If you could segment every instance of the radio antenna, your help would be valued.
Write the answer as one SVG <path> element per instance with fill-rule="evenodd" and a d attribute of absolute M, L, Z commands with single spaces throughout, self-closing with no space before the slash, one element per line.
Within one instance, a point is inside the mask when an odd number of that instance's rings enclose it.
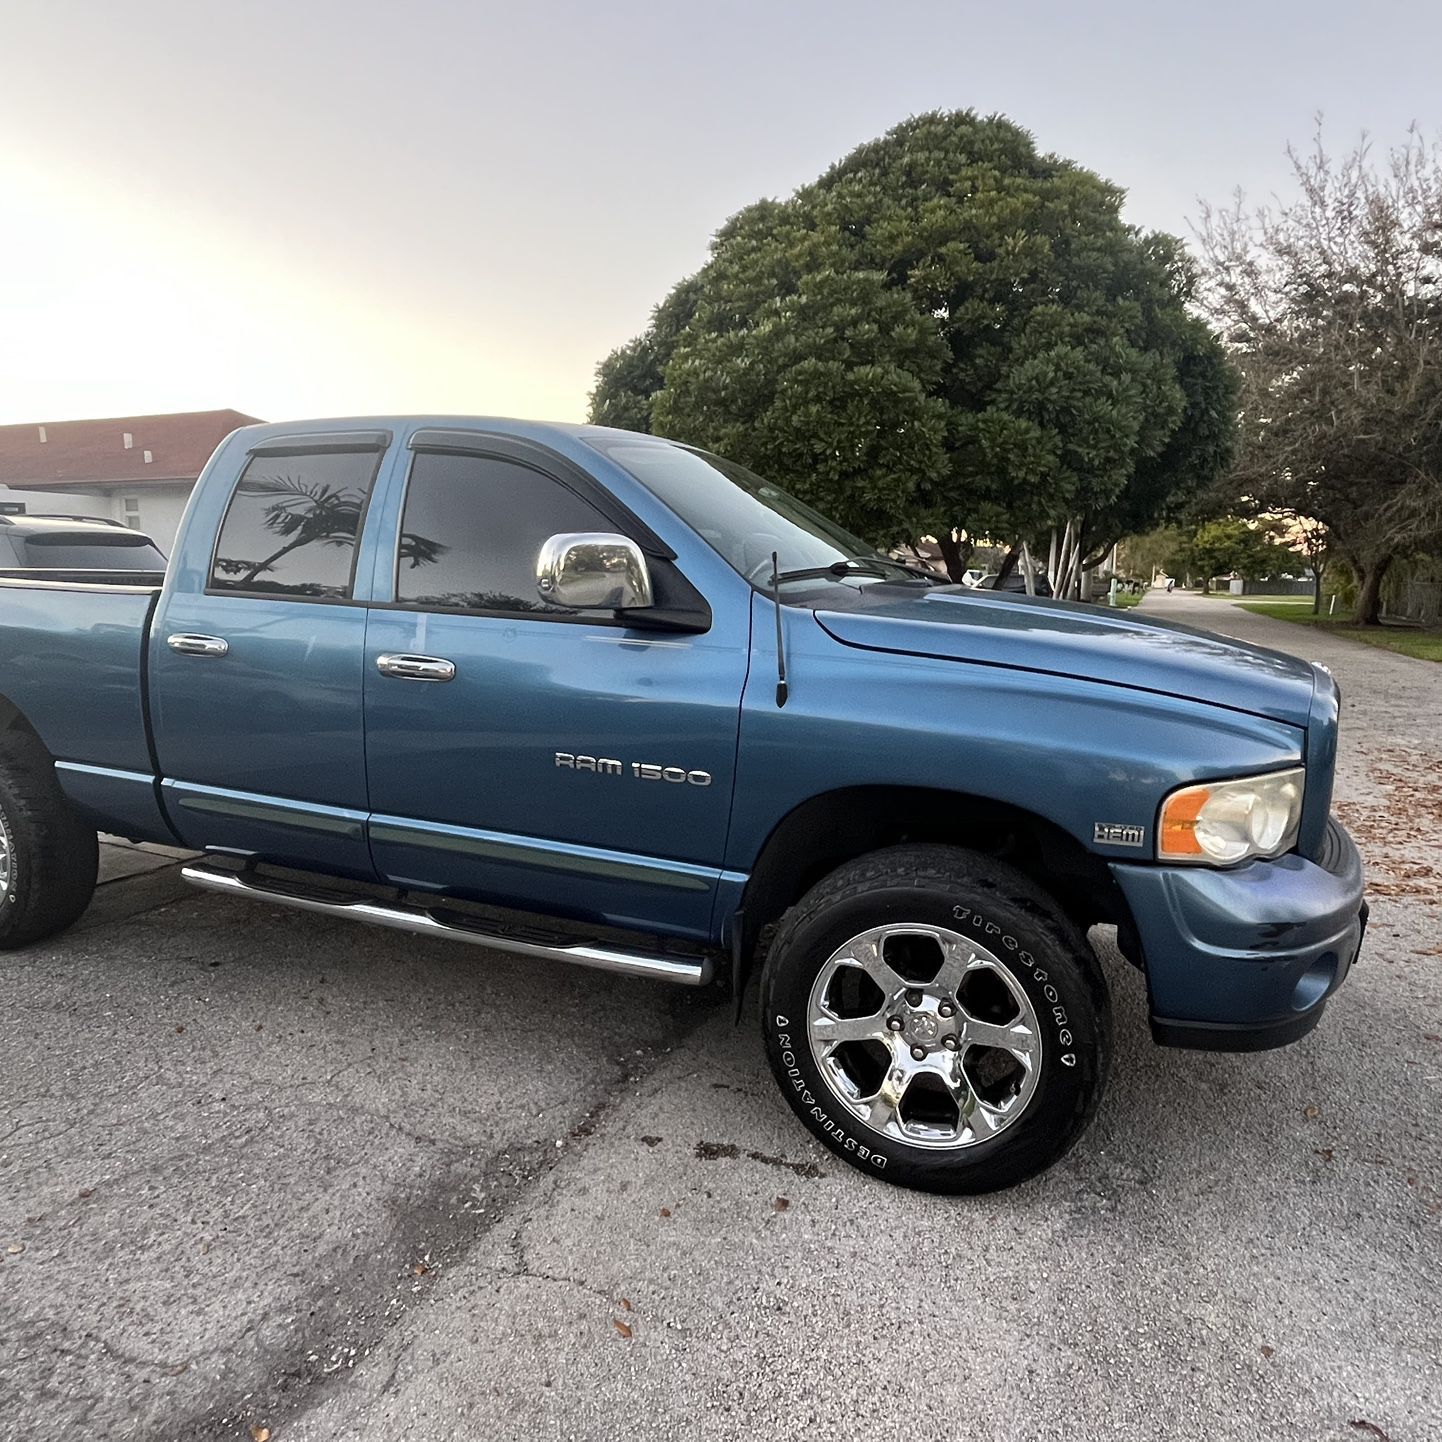
<path fill-rule="evenodd" d="M 772 559 L 772 598 L 774 604 L 778 677 L 776 691 L 776 705 L 783 708 L 788 698 L 788 683 L 787 679 L 780 595 L 779 591 L 780 577 L 778 553 L 773 550 Z"/>

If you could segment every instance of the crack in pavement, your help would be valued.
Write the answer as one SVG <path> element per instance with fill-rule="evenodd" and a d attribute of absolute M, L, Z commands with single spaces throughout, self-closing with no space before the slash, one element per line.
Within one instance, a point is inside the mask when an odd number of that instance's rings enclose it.
<path fill-rule="evenodd" d="M 495 1273 L 498 1281 L 529 1280 L 577 1288 L 614 1306 L 616 1299 L 582 1279 L 532 1269 L 525 1251 L 523 1206 L 546 1179 L 582 1151 L 611 1107 L 709 1017 L 709 1009 L 679 998 L 671 1008 L 671 1030 L 663 1042 L 627 1056 L 591 1106 L 560 1141 L 547 1138 L 509 1147 L 475 1174 L 472 1148 L 448 1149 L 441 1174 L 395 1210 L 395 1219 L 382 1245 L 372 1248 L 375 1264 L 339 1288 L 328 1277 L 288 1308 L 306 1319 L 278 1344 L 259 1347 L 259 1361 L 242 1389 L 231 1383 L 225 1397 L 164 1425 L 157 1432 L 172 1442 L 213 1442 L 222 1429 L 254 1424 L 277 1432 L 323 1402 L 334 1382 L 374 1351 L 417 1306 L 426 1306 L 448 1274 L 477 1250 L 509 1218 L 518 1222 L 506 1244 L 517 1262 L 514 1269 Z M 393 1385 L 406 1360 L 411 1342 L 401 1339 L 380 1392 Z M 413 1141 L 437 1147 L 436 1139 L 412 1136 Z M 378 1115 L 374 1119 L 394 1127 L 392 1119 Z"/>

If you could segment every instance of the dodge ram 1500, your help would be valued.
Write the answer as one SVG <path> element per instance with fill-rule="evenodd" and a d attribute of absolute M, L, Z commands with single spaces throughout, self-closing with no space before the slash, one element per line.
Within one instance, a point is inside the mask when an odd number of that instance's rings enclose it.
<path fill-rule="evenodd" d="M 164 581 L 0 578 L 0 943 L 19 948 L 63 929 L 83 912 L 96 881 L 97 829 L 202 852 L 183 874 L 200 887 L 427 935 L 693 985 L 724 979 L 739 1003 L 755 956 L 766 1050 L 786 1101 L 823 1144 L 871 1175 L 933 1191 L 987 1191 L 1037 1173 L 1072 1146 L 1098 1107 L 1112 1049 L 1108 987 L 1084 933 L 1095 922 L 1116 926 L 1121 952 L 1145 974 L 1153 1037 L 1164 1045 L 1238 1049 L 1279 1046 L 1311 1030 L 1357 955 L 1366 915 L 1359 853 L 1331 813 L 1339 692 L 1327 672 L 1287 656 L 1103 608 L 956 586 L 889 558 L 735 463 L 659 438 L 597 428 L 466 418 L 386 418 L 245 427 L 223 441 L 194 489 Z"/>

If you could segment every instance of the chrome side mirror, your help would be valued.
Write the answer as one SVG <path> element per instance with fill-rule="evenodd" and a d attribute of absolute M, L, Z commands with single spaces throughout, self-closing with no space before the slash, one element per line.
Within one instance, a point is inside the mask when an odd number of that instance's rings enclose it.
<path fill-rule="evenodd" d="M 537 561 L 537 589 L 543 600 L 558 606 L 581 610 L 631 610 L 653 606 L 653 595 L 650 574 L 644 554 L 634 541 L 615 533 L 564 533 L 551 536 L 542 546 Z"/>

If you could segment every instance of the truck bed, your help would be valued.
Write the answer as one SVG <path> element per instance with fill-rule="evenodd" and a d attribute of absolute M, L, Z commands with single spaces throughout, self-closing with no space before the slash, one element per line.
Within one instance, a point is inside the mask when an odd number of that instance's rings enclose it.
<path fill-rule="evenodd" d="M 135 584 L 133 571 L 125 582 L 29 580 L 0 575 L 0 696 L 12 703 L 29 720 L 57 762 L 153 775 L 143 698 L 143 680 L 149 621 L 160 590 L 159 585 Z"/>

